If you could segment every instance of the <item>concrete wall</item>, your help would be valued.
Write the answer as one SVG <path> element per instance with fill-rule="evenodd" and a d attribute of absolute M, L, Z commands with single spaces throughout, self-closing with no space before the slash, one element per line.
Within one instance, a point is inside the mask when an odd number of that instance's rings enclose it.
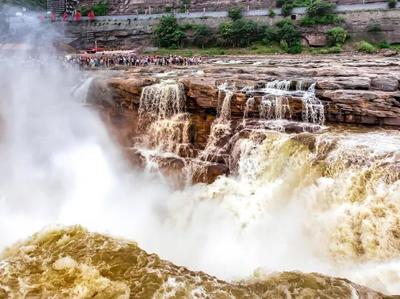
<path fill-rule="evenodd" d="M 97 21 L 92 23 L 82 22 L 80 24 L 72 23 L 66 26 L 66 36 L 71 40 L 76 40 L 70 44 L 79 48 L 93 47 L 96 39 L 99 46 L 110 48 L 122 48 L 131 49 L 144 46 L 148 46 L 152 44 L 152 27 L 159 22 L 155 19 L 147 20 L 137 20 L 133 19 L 125 20 L 111 20 Z M 349 32 L 354 40 L 359 40 L 363 39 L 380 41 L 385 40 L 391 43 L 400 43 L 400 10 L 386 10 L 382 11 L 364 11 L 341 13 L 345 21 L 343 25 Z M 331 26 L 318 26 L 314 27 L 306 27 L 302 28 L 303 36 L 313 45 L 313 40 L 318 41 Z M 191 23 L 204 24 L 216 29 L 221 22 L 226 21 L 226 18 L 199 18 L 187 20 L 184 19 L 178 20 L 182 23 L 189 22 Z M 277 16 L 273 18 L 265 16 L 251 17 L 253 20 L 270 25 L 282 19 Z M 372 23 L 378 23 L 382 30 L 381 32 L 368 32 L 368 25 Z"/>

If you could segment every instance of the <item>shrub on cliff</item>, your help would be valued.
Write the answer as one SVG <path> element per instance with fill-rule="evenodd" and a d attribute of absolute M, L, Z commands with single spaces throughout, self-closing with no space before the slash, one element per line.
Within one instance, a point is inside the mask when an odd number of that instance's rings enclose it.
<path fill-rule="evenodd" d="M 304 26 L 309 26 L 323 24 L 334 24 L 338 23 L 342 21 L 342 19 L 338 17 L 335 13 L 335 4 L 329 2 L 324 0 L 312 0 L 307 7 L 306 16 L 301 19 L 300 24 Z"/>
<path fill-rule="evenodd" d="M 156 42 L 159 46 L 169 48 L 178 48 L 181 44 L 182 41 L 185 37 L 185 33 L 181 29 L 177 22 L 176 18 L 172 15 L 162 16 L 159 23 L 155 27 L 154 31 Z"/>
<path fill-rule="evenodd" d="M 282 9 L 282 15 L 286 17 L 291 15 L 292 12 L 294 8 L 294 5 L 292 1 L 288 1 L 282 6 L 281 11 Z"/>
<path fill-rule="evenodd" d="M 346 30 L 344 28 L 340 27 L 335 27 L 327 31 L 328 38 L 328 42 L 330 46 L 340 46 L 344 44 L 347 38 L 348 34 Z"/>
<path fill-rule="evenodd" d="M 372 54 L 377 52 L 377 48 L 373 45 L 366 41 L 362 41 L 358 44 L 357 49 L 359 51 L 365 53 Z"/>
<path fill-rule="evenodd" d="M 272 8 L 270 8 L 269 11 L 268 15 L 270 18 L 274 18 L 276 15 L 276 14 Z"/>
<path fill-rule="evenodd" d="M 224 41 L 226 45 L 234 47 L 240 47 L 247 46 L 256 41 L 261 40 L 262 36 L 262 29 L 259 24 L 255 22 L 250 20 L 246 20 L 241 18 L 234 21 L 230 21 L 222 23 L 219 27 L 219 35 Z"/>
<path fill-rule="evenodd" d="M 106 1 L 102 2 L 100 2 L 93 5 L 92 8 L 92 9 L 96 16 L 103 16 L 107 15 L 109 9 L 108 2 Z"/>
<path fill-rule="evenodd" d="M 197 26 L 196 27 L 194 30 L 194 43 L 196 46 L 204 48 L 207 44 L 209 44 L 212 39 L 213 39 L 213 35 L 211 29 L 206 25 L 202 24 Z"/>
<path fill-rule="evenodd" d="M 289 53 L 294 54 L 299 53 L 302 51 L 301 40 L 300 42 L 301 34 L 296 28 L 293 23 L 288 20 L 284 20 L 278 23 L 277 22 L 278 32 L 277 30 L 277 35 L 280 40 L 280 42 L 282 49 Z"/>
<path fill-rule="evenodd" d="M 230 9 L 229 9 L 228 13 L 228 17 L 234 21 L 238 20 L 242 18 L 243 18 L 243 12 L 241 7 L 234 7 Z"/>
<path fill-rule="evenodd" d="M 279 42 L 281 40 L 278 38 L 278 34 L 277 29 L 276 27 L 266 27 L 264 31 L 263 43 L 267 44 L 271 44 L 275 42 Z"/>
<path fill-rule="evenodd" d="M 387 1 L 388 3 L 388 7 L 392 9 L 396 7 L 397 3 L 397 0 L 389 0 Z"/>

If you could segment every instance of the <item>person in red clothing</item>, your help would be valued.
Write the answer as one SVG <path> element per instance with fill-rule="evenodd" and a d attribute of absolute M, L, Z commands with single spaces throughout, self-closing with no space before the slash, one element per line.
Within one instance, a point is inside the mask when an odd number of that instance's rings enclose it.
<path fill-rule="evenodd" d="M 75 12 L 74 19 L 76 21 L 80 21 L 81 19 L 81 13 L 79 10 Z"/>
<path fill-rule="evenodd" d="M 43 15 L 41 15 L 39 16 L 40 22 L 44 23 L 46 19 L 47 18 Z"/>
<path fill-rule="evenodd" d="M 88 14 L 89 21 L 94 21 L 96 17 L 94 11 L 91 9 Z"/>
<path fill-rule="evenodd" d="M 65 22 L 68 20 L 68 16 L 69 17 L 67 12 L 65 11 L 64 11 L 62 19 L 64 23 Z"/>
<path fill-rule="evenodd" d="M 51 22 L 55 22 L 56 20 L 56 13 L 53 11 L 52 10 L 50 17 Z"/>

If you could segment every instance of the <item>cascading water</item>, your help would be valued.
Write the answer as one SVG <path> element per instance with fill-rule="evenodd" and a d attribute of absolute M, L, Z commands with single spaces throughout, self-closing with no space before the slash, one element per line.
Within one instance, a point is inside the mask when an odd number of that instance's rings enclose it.
<path fill-rule="evenodd" d="M 287 80 L 274 80 L 266 84 L 264 89 L 256 90 L 248 87 L 242 90 L 242 91 L 250 94 L 261 93 L 258 109 L 260 119 L 276 120 L 283 119 L 292 119 L 292 114 L 290 104 L 290 98 L 299 98 L 302 103 L 302 121 L 322 125 L 323 125 L 325 121 L 324 108 L 323 103 L 315 96 L 315 89 L 316 83 L 311 84 L 307 90 L 303 90 L 306 84 L 300 80 L 295 81 Z M 244 120 L 248 117 L 249 108 L 254 106 L 254 95 L 250 95 L 244 113 Z M 291 90 L 291 89 L 294 84 L 296 88 L 295 90 Z"/>
<path fill-rule="evenodd" d="M 139 113 L 141 117 L 146 113 L 146 117 L 153 117 L 158 120 L 161 119 L 166 119 L 176 114 L 182 113 L 185 111 L 186 99 L 183 84 L 177 82 L 172 80 L 168 80 L 160 82 L 161 83 L 145 87 L 143 89 L 140 100 Z"/>
<path fill-rule="evenodd" d="M 142 137 L 142 146 L 152 149 L 156 149 L 162 152 L 167 152 L 179 154 L 180 149 L 189 143 L 189 130 L 190 122 L 189 115 L 185 113 L 186 99 L 183 84 L 177 82 L 172 80 L 168 80 L 157 84 L 145 87 L 142 92 L 140 100 L 139 111 L 139 124 L 145 132 Z"/>
<path fill-rule="evenodd" d="M 325 121 L 325 116 L 324 107 L 322 103 L 315 95 L 315 89 L 316 83 L 313 83 L 304 94 L 302 97 L 303 109 L 303 116 L 302 114 L 303 121 L 323 125 Z"/>
<path fill-rule="evenodd" d="M 142 251 L 136 244 L 91 233 L 76 227 L 40 233 L 24 243 L 11 247 L 0 258 L 0 298 L 127 298 L 131 297 L 146 298 L 285 298 L 291 297 L 325 298 L 357 298 L 358 293 L 348 281 L 322 277 L 317 274 L 284 273 L 271 277 L 266 275 L 278 271 L 294 271 L 318 272 L 346 278 L 389 294 L 400 293 L 400 189 L 399 164 L 400 136 L 398 132 L 387 130 L 365 130 L 344 128 L 314 133 L 288 134 L 260 128 L 236 132 L 230 151 L 231 176 L 221 176 L 210 185 L 202 184 L 187 186 L 182 190 L 171 189 L 156 177 L 149 178 L 129 168 L 96 114 L 70 97 L 78 74 L 65 72 L 49 59 L 26 65 L 23 60 L 1 60 L 0 77 L 0 107 L 2 132 L 0 142 L 0 242 L 3 247 L 50 224 L 70 225 L 79 224 L 99 232 L 112 234 L 135 240 L 143 248 L 177 264 L 203 271 L 227 280 L 240 280 L 240 283 L 227 283 L 203 273 L 190 271 Z M 145 89 L 140 102 L 141 122 L 150 120 L 148 147 L 161 153 L 177 152 L 176 146 L 171 144 L 188 142 L 186 115 L 179 83 L 164 83 Z M 216 143 L 232 133 L 231 102 L 235 90 L 226 85 L 220 88 L 220 107 L 205 151 L 198 156 L 208 162 L 220 150 Z M 290 92 L 289 83 L 275 84 L 281 91 Z M 313 121 L 312 110 L 306 119 Z M 152 122 L 160 124 L 151 128 Z"/>
<path fill-rule="evenodd" d="M 92 83 L 94 78 L 92 77 L 88 77 L 81 82 L 74 88 L 72 92 L 72 96 L 80 101 L 85 104 L 87 103 L 87 98 L 89 93 L 90 87 Z"/>

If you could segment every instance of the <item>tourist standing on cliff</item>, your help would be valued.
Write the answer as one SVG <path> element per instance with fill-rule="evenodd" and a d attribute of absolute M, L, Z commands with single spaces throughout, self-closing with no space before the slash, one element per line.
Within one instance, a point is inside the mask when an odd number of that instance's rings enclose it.
<path fill-rule="evenodd" d="M 74 15 L 74 21 L 75 21 L 79 22 L 81 19 L 81 12 L 78 10 L 77 10 Z"/>
<path fill-rule="evenodd" d="M 88 17 L 90 22 L 94 21 L 96 17 L 94 11 L 91 9 L 88 14 Z"/>
<path fill-rule="evenodd" d="M 68 14 L 65 10 L 62 17 L 63 22 L 67 22 L 68 20 L 69 15 Z"/>

